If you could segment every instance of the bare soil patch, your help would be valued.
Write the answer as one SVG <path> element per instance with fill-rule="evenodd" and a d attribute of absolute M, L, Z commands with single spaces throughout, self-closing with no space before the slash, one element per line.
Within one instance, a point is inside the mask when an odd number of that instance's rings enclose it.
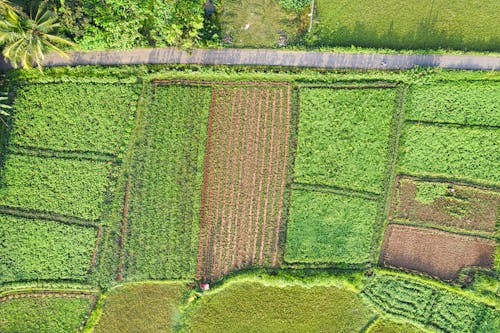
<path fill-rule="evenodd" d="M 394 195 L 391 206 L 391 219 L 405 220 L 459 228 L 472 231 L 481 231 L 494 233 L 500 201 L 500 193 L 493 191 L 469 186 L 450 183 L 431 182 L 405 177 L 401 177 L 396 180 Z"/>
<path fill-rule="evenodd" d="M 462 268 L 472 266 L 491 268 L 493 264 L 496 243 L 494 240 L 477 237 L 454 234 L 434 229 L 392 224 L 387 227 L 380 259 L 381 264 L 420 272 L 446 280 L 454 280 Z"/>
<path fill-rule="evenodd" d="M 252 266 L 276 266 L 280 263 L 279 248 L 279 235 L 282 227 L 284 195 L 289 146 L 291 109 L 290 105 L 290 86 L 286 84 L 274 84 L 267 86 L 239 85 L 216 86 L 213 91 L 208 132 L 204 180 L 202 194 L 201 223 L 197 275 L 197 280 L 208 281 L 216 281 L 229 272 Z"/>

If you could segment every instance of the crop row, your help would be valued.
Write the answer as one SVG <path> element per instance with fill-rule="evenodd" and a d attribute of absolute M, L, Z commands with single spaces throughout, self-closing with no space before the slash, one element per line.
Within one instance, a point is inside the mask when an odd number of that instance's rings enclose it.
<path fill-rule="evenodd" d="M 89 151 L 106 153 L 116 155 L 122 154 L 131 134 L 140 90 L 138 85 L 120 84 L 72 83 L 68 82 L 57 84 L 35 84 L 23 86 L 17 89 L 14 104 L 15 115 L 12 129 L 10 133 L 10 142 L 16 145 L 66 151 Z"/>
<path fill-rule="evenodd" d="M 396 91 L 392 89 L 312 89 L 302 88 L 300 92 L 300 123 L 298 139 L 298 150 L 295 165 L 294 180 L 301 183 L 329 185 L 376 193 L 383 193 L 390 159 L 391 127 L 396 101 Z"/>
<path fill-rule="evenodd" d="M 142 134 L 135 148 L 132 164 L 127 232 L 125 243 L 125 276 L 130 279 L 142 279 L 147 278 L 160 279 L 193 277 L 195 271 L 200 205 L 200 199 L 203 171 L 203 160 L 206 137 L 206 126 L 211 97 L 211 89 L 207 87 L 172 86 L 157 86 L 150 107 L 144 112 L 141 130 Z"/>
<path fill-rule="evenodd" d="M 408 120 L 454 123 L 468 125 L 500 126 L 500 82 L 472 82 L 460 81 L 458 82 L 442 82 L 438 84 L 424 85 L 417 85 L 410 88 L 407 97 L 405 116 Z"/>
<path fill-rule="evenodd" d="M 500 322 L 498 321 L 499 311 L 482 303 L 475 302 L 470 299 L 445 289 L 428 285 L 406 278 L 390 275 L 376 275 L 363 290 L 363 294 L 376 306 L 387 313 L 403 317 L 434 328 L 442 332 L 458 332 L 483 333 L 497 331 L 500 327 Z"/>
<path fill-rule="evenodd" d="M 59 279 L 84 281 L 95 259 L 93 255 L 99 231 L 92 227 L 77 225 L 69 225 L 56 222 L 16 217 L 0 214 L 0 283 L 24 280 L 55 280 Z"/>
<path fill-rule="evenodd" d="M 279 236 L 283 214 L 283 198 L 285 188 L 289 138 L 290 134 L 290 90 L 279 86 L 263 87 L 215 88 L 212 102 L 212 111 L 209 123 L 209 136 L 203 193 L 202 223 L 197 277 L 206 280 L 215 280 L 233 270 L 254 265 L 276 266 L 280 260 L 279 252 Z"/>
<path fill-rule="evenodd" d="M 500 185 L 500 170 L 496 157 L 500 155 L 500 131 L 493 129 L 467 128 L 461 127 L 423 124 L 415 123 L 407 123 L 404 128 L 400 143 L 399 162 L 398 172 L 420 176 L 427 176 L 455 178 L 491 185 Z"/>

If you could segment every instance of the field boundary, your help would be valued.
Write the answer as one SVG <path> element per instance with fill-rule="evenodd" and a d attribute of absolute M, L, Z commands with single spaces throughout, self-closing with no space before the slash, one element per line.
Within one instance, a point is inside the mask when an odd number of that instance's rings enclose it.
<path fill-rule="evenodd" d="M 222 81 L 200 80 L 179 79 L 153 79 L 152 82 L 154 86 L 165 85 L 189 85 L 200 86 L 200 85 L 213 87 L 222 86 L 237 86 L 248 87 L 277 86 L 287 86 L 291 83 L 287 82 L 279 81 Z"/>
<path fill-rule="evenodd" d="M 50 212 L 19 207 L 14 207 L 10 206 L 0 205 L 0 214 L 10 215 L 11 216 L 24 218 L 31 219 L 37 219 L 52 222 L 57 222 L 70 225 L 77 225 L 85 227 L 89 227 L 98 228 L 100 224 L 101 220 L 99 219 L 91 221 L 79 217 L 71 216 Z"/>
<path fill-rule="evenodd" d="M 315 192 L 331 193 L 346 196 L 361 198 L 374 201 L 381 200 L 382 194 L 366 191 L 360 190 L 356 190 L 349 188 L 332 185 L 317 184 L 313 184 L 298 182 L 294 182 L 292 185 L 292 190 L 314 191 Z"/>
<path fill-rule="evenodd" d="M 305 83 L 297 84 L 302 89 L 335 89 L 333 90 L 342 89 L 350 90 L 359 89 L 392 89 L 397 88 L 398 84 L 396 83 L 382 82 L 379 84 L 361 84 L 357 85 L 327 84 L 321 85 L 323 84 L 309 84 Z"/>
<path fill-rule="evenodd" d="M 430 121 L 426 120 L 406 119 L 405 118 L 405 123 L 422 125 L 427 126 L 447 127 L 452 128 L 466 128 L 475 129 L 492 130 L 496 130 L 500 129 L 500 126 L 493 125 L 475 124 L 468 124 L 449 122 Z"/>
<path fill-rule="evenodd" d="M 8 154 L 13 154 L 27 156 L 34 156 L 42 158 L 57 158 L 62 159 L 85 160 L 100 162 L 111 162 L 114 164 L 118 164 L 118 161 L 116 155 L 109 153 L 99 152 L 95 151 L 73 150 L 59 150 L 41 147 L 33 146 L 26 146 L 14 144 L 10 144 L 8 150 Z"/>
<path fill-rule="evenodd" d="M 129 205 L 130 189 L 131 177 L 129 174 L 126 181 L 123 203 L 122 218 L 120 230 L 119 252 L 118 257 L 118 262 L 117 273 L 116 277 L 117 281 L 123 281 L 123 276 L 125 256 L 124 252 L 125 242 L 127 232 L 128 216 Z"/>
<path fill-rule="evenodd" d="M 431 173 L 424 172 L 419 175 L 402 172 L 397 172 L 397 177 L 403 177 L 415 180 L 419 180 L 428 182 L 445 183 L 452 183 L 458 185 L 464 186 L 468 186 L 488 191 L 500 191 L 500 185 L 496 185 L 492 183 L 478 181 L 465 178 L 461 178 L 451 177 L 448 178 L 441 175 L 438 175 Z"/>
<path fill-rule="evenodd" d="M 470 231 L 454 227 L 440 226 L 436 224 L 428 223 L 417 221 L 413 221 L 400 218 L 390 219 L 389 224 L 392 224 L 406 226 L 419 227 L 427 229 L 432 229 L 458 235 L 479 237 L 481 238 L 493 240 L 500 241 L 500 236 L 497 236 L 494 231 L 490 233 L 483 231 Z"/>

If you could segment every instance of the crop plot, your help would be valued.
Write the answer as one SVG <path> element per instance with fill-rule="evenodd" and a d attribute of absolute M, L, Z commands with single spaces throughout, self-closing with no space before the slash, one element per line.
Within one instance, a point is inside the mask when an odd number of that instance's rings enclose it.
<path fill-rule="evenodd" d="M 47 212 L 85 219 L 90 220 L 97 220 L 102 216 L 108 188 L 110 181 L 109 177 L 112 169 L 112 163 L 108 162 L 55 158 L 46 158 L 13 154 L 7 156 L 2 177 L 2 187 L 0 191 L 0 205 L 35 211 Z"/>
<path fill-rule="evenodd" d="M 57 151 L 69 151 L 84 152 L 97 155 L 118 155 L 124 151 L 133 126 L 140 86 L 132 84 L 74 83 L 67 82 L 50 84 L 35 84 L 24 86 L 16 91 L 17 96 L 14 104 L 15 116 L 13 128 L 10 134 L 10 145 L 32 147 Z"/>
<path fill-rule="evenodd" d="M 377 88 L 367 89 L 355 89 L 301 88 L 300 93 L 300 113 L 297 154 L 294 173 L 294 182 L 310 184 L 317 184 L 377 194 L 384 193 L 386 176 L 389 165 L 392 126 L 396 105 L 396 89 Z"/>
<path fill-rule="evenodd" d="M 400 177 L 396 182 L 395 194 L 392 202 L 390 219 L 427 223 L 439 226 L 446 226 L 459 228 L 472 231 L 484 231 L 494 234 L 500 200 L 500 193 L 474 187 L 449 183 L 424 181 L 406 177 Z"/>
<path fill-rule="evenodd" d="M 52 221 L 36 220 L 4 215 L 0 215 L 0 283 L 22 280 L 26 281 L 33 280 L 53 280 L 60 279 L 78 281 L 84 281 L 91 267 L 93 251 L 97 240 L 97 229 L 93 227 L 77 225 L 70 225 Z"/>
<path fill-rule="evenodd" d="M 423 272 L 432 276 L 436 276 L 444 280 L 454 280 L 463 267 L 474 266 L 492 268 L 496 244 L 494 240 L 477 237 L 454 234 L 433 229 L 391 224 L 387 228 L 380 258 L 380 263 L 389 266 L 403 268 L 413 271 Z"/>
<path fill-rule="evenodd" d="M 361 264 L 371 261 L 373 257 L 372 241 L 375 231 L 375 223 L 379 206 L 377 202 L 366 199 L 324 192 L 299 190 L 294 188 L 292 192 L 290 214 L 287 230 L 285 260 L 289 263 L 328 263 Z"/>
<path fill-rule="evenodd" d="M 288 162 L 291 111 L 290 104 L 290 87 L 284 84 L 266 85 L 257 85 L 214 87 L 209 125 L 202 200 L 201 223 L 197 278 L 203 280 L 216 280 L 230 271 L 256 265 L 261 266 L 274 266 L 279 264 L 281 259 L 279 243 L 283 216 L 283 208 Z"/>

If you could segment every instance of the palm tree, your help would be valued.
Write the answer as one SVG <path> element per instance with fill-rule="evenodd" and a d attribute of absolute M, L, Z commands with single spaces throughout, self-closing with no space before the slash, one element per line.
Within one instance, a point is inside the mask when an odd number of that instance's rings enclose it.
<path fill-rule="evenodd" d="M 7 9 L 3 11 L 3 18 L 0 22 L 0 45 L 4 45 L 3 52 L 4 57 L 10 61 L 14 68 L 17 68 L 20 63 L 23 68 L 31 68 L 35 63 L 41 71 L 45 52 L 53 50 L 64 56 L 68 55 L 56 45 L 63 45 L 74 46 L 75 44 L 55 35 L 51 34 L 59 25 L 56 16 L 41 5 L 38 8 L 34 18 L 14 9 Z"/>

